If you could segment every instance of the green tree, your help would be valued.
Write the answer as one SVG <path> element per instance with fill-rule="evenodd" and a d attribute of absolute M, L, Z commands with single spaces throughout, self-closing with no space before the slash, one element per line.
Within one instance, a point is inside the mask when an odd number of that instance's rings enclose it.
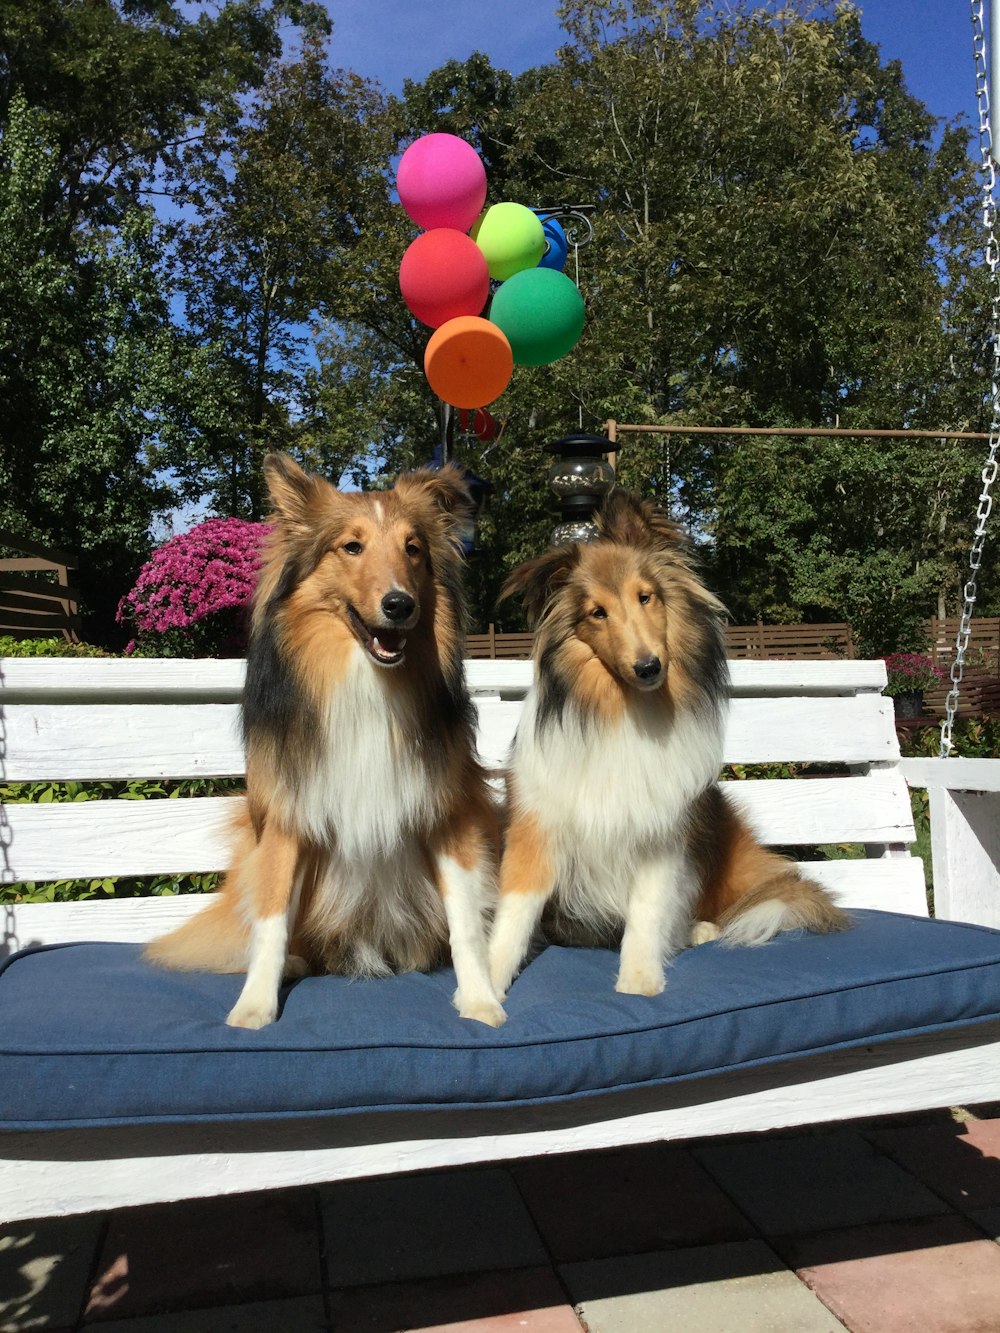
<path fill-rule="evenodd" d="M 165 332 L 166 306 L 156 278 L 150 213 L 137 207 L 125 216 L 116 234 L 97 229 L 69 236 L 45 215 L 45 200 L 52 186 L 53 156 L 46 136 L 44 115 L 17 98 L 11 104 L 0 160 L 0 289 L 0 526 L 81 553 L 81 580 L 87 609 L 95 615 L 98 634 L 111 633 L 114 603 L 127 586 L 147 545 L 151 517 L 165 497 L 143 460 L 143 447 L 156 429 L 164 378 L 170 371 L 169 334 Z"/>

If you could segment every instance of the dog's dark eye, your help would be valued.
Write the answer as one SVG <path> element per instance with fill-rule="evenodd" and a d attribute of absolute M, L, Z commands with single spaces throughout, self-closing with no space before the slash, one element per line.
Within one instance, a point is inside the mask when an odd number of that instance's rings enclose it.
<path fill-rule="evenodd" d="M 350 541 L 343 545 L 342 550 L 349 555 L 356 556 L 361 554 L 364 548 L 360 542 L 356 541 Z"/>
<path fill-rule="evenodd" d="M 408 557 L 415 558 L 421 554 L 421 548 L 416 542 L 406 542 L 405 551 Z"/>
<path fill-rule="evenodd" d="M 638 599 L 640 604 L 644 605 L 650 602 L 651 598 L 651 594 L 647 592 L 639 593 L 639 597 Z"/>
<path fill-rule="evenodd" d="M 607 619 L 607 612 L 603 607 L 597 606 L 592 609 L 589 613 L 590 617 L 599 620 Z"/>

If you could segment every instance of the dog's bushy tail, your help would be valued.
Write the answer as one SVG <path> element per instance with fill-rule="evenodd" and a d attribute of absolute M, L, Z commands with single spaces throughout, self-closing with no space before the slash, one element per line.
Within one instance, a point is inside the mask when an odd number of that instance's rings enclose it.
<path fill-rule="evenodd" d="M 226 973 L 246 971 L 249 930 L 230 895 L 221 892 L 212 897 L 204 908 L 188 921 L 169 933 L 150 942 L 144 950 L 144 958 L 155 964 L 176 970 Z"/>
<path fill-rule="evenodd" d="M 849 914 L 835 904 L 827 892 L 816 882 L 804 876 L 792 865 L 780 857 L 764 852 L 775 864 L 775 875 L 752 888 L 721 914 L 717 922 L 722 943 L 731 945 L 756 946 L 765 943 L 781 932 L 800 929 L 818 933 L 831 933 L 848 929 L 852 923 Z"/>
<path fill-rule="evenodd" d="M 740 815 L 713 785 L 700 797 L 692 826 L 693 844 L 703 877 L 703 892 L 695 915 L 700 922 L 714 923 L 723 944 L 749 946 L 761 945 L 781 932 L 800 929 L 818 933 L 841 932 L 853 925 L 849 914 L 839 907 L 821 885 L 801 872 L 795 863 L 761 845 Z"/>

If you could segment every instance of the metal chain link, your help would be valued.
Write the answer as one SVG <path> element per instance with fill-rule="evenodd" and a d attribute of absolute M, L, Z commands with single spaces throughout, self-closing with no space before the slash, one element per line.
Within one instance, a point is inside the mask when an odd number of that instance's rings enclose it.
<path fill-rule="evenodd" d="M 990 121 L 990 97 L 988 84 L 983 0 L 972 0 L 973 45 L 976 75 L 977 106 L 979 118 L 978 131 L 981 161 L 983 225 L 986 238 L 985 255 L 990 277 L 991 301 L 991 336 L 993 347 L 993 367 L 991 381 L 991 418 L 987 458 L 981 474 L 982 488 L 977 511 L 977 521 L 969 556 L 969 577 L 963 589 L 963 608 L 956 640 L 956 651 L 950 672 L 951 687 L 946 699 L 946 711 L 941 727 L 940 757 L 947 758 L 954 751 L 953 729 L 971 631 L 971 622 L 977 596 L 977 580 L 985 544 L 986 528 L 992 509 L 992 489 L 998 473 L 998 451 L 1000 447 L 1000 253 L 996 233 L 997 214 L 995 196 L 996 177 Z"/>

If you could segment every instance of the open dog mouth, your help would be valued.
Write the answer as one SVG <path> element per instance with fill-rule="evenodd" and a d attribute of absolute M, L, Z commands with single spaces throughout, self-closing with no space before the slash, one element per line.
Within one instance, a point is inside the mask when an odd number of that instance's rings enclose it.
<path fill-rule="evenodd" d="M 382 666 L 390 667 L 399 665 L 403 662 L 405 655 L 406 635 L 404 631 L 383 627 L 370 627 L 365 623 L 352 606 L 348 606 L 348 619 L 357 637 L 374 662 Z"/>

